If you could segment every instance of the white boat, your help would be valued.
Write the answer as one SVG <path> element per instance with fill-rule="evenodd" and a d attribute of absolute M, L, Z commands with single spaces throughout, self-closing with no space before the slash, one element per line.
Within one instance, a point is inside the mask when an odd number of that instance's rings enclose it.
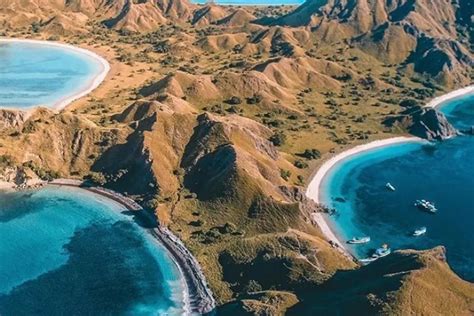
<path fill-rule="evenodd" d="M 420 209 L 427 211 L 431 213 L 436 213 L 437 209 L 433 203 L 423 199 L 419 200 L 416 200 L 414 204 L 414 205 Z"/>
<path fill-rule="evenodd" d="M 370 237 L 366 236 L 368 237 L 355 237 L 347 241 L 347 243 L 352 244 L 362 244 L 370 242 Z"/>
<path fill-rule="evenodd" d="M 370 258 L 359 259 L 359 262 L 365 265 L 366 264 L 368 264 L 377 260 L 379 258 L 372 257 L 368 257 Z"/>
<path fill-rule="evenodd" d="M 391 253 L 391 249 L 389 248 L 387 244 L 385 244 L 381 246 L 383 247 L 378 248 L 372 256 L 378 259 L 379 258 L 384 257 L 390 254 Z"/>
<path fill-rule="evenodd" d="M 389 189 L 391 191 L 395 191 L 396 190 L 394 186 L 390 183 L 386 183 L 386 185 L 385 185 L 387 189 Z"/>
<path fill-rule="evenodd" d="M 366 258 L 362 259 L 359 259 L 359 262 L 365 265 L 375 261 L 390 254 L 391 252 L 391 250 L 386 243 L 381 247 L 375 250 L 371 257 Z"/>
<path fill-rule="evenodd" d="M 417 237 L 420 236 L 424 235 L 426 233 L 427 229 L 426 227 L 419 227 L 421 228 L 417 229 L 413 232 L 413 236 Z"/>

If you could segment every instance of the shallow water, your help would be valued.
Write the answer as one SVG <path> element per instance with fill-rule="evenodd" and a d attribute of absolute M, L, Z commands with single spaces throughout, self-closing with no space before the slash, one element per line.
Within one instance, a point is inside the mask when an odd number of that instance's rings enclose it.
<path fill-rule="evenodd" d="M 0 107 L 9 108 L 18 108 L 27 109 L 39 105 L 51 107 L 58 102 L 74 95 L 81 91 L 86 89 L 102 70 L 102 66 L 99 61 L 85 54 L 65 48 L 42 44 L 23 42 L 0 42 Z"/>
<path fill-rule="evenodd" d="M 164 249 L 117 204 L 100 196 L 83 190 L 70 188 L 48 187 L 37 191 L 0 193 L 0 315 L 56 315 L 79 314 L 84 315 L 119 314 L 152 315 L 159 313 L 182 314 L 184 289 L 179 271 Z"/>
<path fill-rule="evenodd" d="M 474 222 L 474 136 L 459 136 L 437 144 L 419 143 L 398 144 L 365 152 L 346 159 L 333 168 L 323 182 L 321 198 L 324 203 L 332 205 L 338 210 L 338 214 L 331 218 L 330 222 L 342 239 L 346 240 L 356 236 L 370 236 L 373 240 L 365 245 L 349 246 L 357 256 L 362 257 L 370 255 L 372 251 L 383 243 L 388 243 L 392 249 L 412 248 L 417 249 L 425 249 L 440 245 L 446 246 L 448 262 L 459 275 L 467 280 L 474 281 L 474 235 L 471 230 Z M 462 130 L 474 125 L 474 95 L 447 102 L 441 109 L 455 126 Z M 439 212 L 433 215 L 417 209 L 413 204 L 416 199 L 425 199 L 435 202 Z M 411 237 L 412 231 L 421 226 L 427 226 L 427 235 L 419 237 Z M 384 187 L 388 181 L 396 187 L 396 192 L 391 192 Z M 343 197 L 346 201 L 341 201 L 338 197 Z"/>

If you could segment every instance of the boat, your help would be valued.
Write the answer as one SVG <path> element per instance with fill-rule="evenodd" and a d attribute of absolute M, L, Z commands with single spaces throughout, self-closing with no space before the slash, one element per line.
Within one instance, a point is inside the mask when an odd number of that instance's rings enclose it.
<path fill-rule="evenodd" d="M 370 258 L 359 259 L 359 262 L 365 265 L 366 264 L 368 264 L 377 260 L 379 258 L 372 257 L 368 257 Z"/>
<path fill-rule="evenodd" d="M 431 213 L 436 213 L 437 209 L 433 203 L 423 199 L 419 200 L 416 200 L 414 204 L 414 205 L 420 209 L 427 211 Z"/>
<path fill-rule="evenodd" d="M 427 230 L 427 228 L 425 227 L 421 227 L 417 229 L 413 232 L 413 236 L 417 237 L 425 234 Z"/>
<path fill-rule="evenodd" d="M 359 262 L 365 265 L 366 264 L 368 264 L 388 255 L 391 253 L 391 249 L 389 248 L 387 244 L 383 244 L 380 248 L 376 249 L 372 256 L 367 258 L 361 259 L 359 259 Z"/>
<path fill-rule="evenodd" d="M 384 257 L 390 254 L 391 253 L 391 249 L 389 248 L 387 244 L 385 244 L 381 247 L 375 250 L 375 253 L 371 256 L 378 259 L 379 258 Z"/>
<path fill-rule="evenodd" d="M 355 237 L 347 241 L 347 243 L 352 244 L 362 244 L 370 242 L 370 237 Z"/>
<path fill-rule="evenodd" d="M 385 185 L 387 189 L 391 190 L 389 191 L 394 191 L 396 190 L 394 186 L 390 183 L 388 183 L 390 182 L 386 183 L 386 185 Z"/>

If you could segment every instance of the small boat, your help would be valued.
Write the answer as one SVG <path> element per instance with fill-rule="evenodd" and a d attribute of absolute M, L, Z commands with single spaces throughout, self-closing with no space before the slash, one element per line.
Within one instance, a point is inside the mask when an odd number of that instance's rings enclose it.
<path fill-rule="evenodd" d="M 362 244 L 370 242 L 370 237 L 355 237 L 347 241 L 347 243 L 352 244 Z"/>
<path fill-rule="evenodd" d="M 433 203 L 423 199 L 419 200 L 416 200 L 414 204 L 417 207 L 422 210 L 428 211 L 428 212 L 432 213 L 436 213 L 437 209 Z"/>
<path fill-rule="evenodd" d="M 418 229 L 417 229 L 413 232 L 413 236 L 417 237 L 420 236 L 424 235 L 426 233 L 427 229 L 426 227 L 422 227 Z"/>
<path fill-rule="evenodd" d="M 385 244 L 381 247 L 375 250 L 375 253 L 371 256 L 374 258 L 379 258 L 384 257 L 390 254 L 391 253 L 391 249 L 389 248 L 387 244 Z"/>
<path fill-rule="evenodd" d="M 391 191 L 395 191 L 396 190 L 394 186 L 390 183 L 386 183 L 385 187 L 389 190 Z"/>
<path fill-rule="evenodd" d="M 359 259 L 359 262 L 365 265 L 375 261 L 390 254 L 391 252 L 391 250 L 386 243 L 381 247 L 375 250 L 371 257 L 366 258 L 362 259 Z"/>
<path fill-rule="evenodd" d="M 359 262 L 365 265 L 375 261 L 379 258 L 372 257 L 368 257 L 370 258 L 359 259 Z"/>

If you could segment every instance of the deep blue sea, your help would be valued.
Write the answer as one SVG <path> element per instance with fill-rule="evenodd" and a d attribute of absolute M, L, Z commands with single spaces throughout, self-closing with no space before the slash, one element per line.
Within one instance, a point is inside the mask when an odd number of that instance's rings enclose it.
<path fill-rule="evenodd" d="M 21 108 L 27 109 L 39 105 L 51 107 L 60 100 L 74 95 L 88 87 L 89 83 L 101 72 L 102 67 L 98 60 L 79 52 L 55 46 L 34 43 L 20 42 L 0 42 L 0 107 Z"/>
<path fill-rule="evenodd" d="M 140 315 L 181 315 L 183 311 L 183 288 L 180 272 L 163 248 L 119 205 L 98 195 L 80 189 L 70 188 L 47 187 L 36 191 L 0 193 L 0 315 L 119 315 L 123 314 Z"/>
<path fill-rule="evenodd" d="M 372 241 L 366 245 L 350 246 L 351 250 L 359 257 L 365 257 L 383 243 L 388 243 L 392 249 L 412 248 L 417 249 L 425 249 L 440 245 L 446 246 L 448 262 L 457 274 L 470 281 L 474 280 L 474 136 L 459 136 L 439 143 L 410 143 L 393 145 L 368 151 L 345 159 L 331 170 L 322 185 L 321 200 L 337 209 L 338 213 L 330 218 L 330 222 L 340 237 L 345 240 L 358 236 L 370 236 Z M 446 102 L 440 109 L 456 127 L 462 130 L 474 125 L 474 94 Z M 416 199 L 425 199 L 435 202 L 439 212 L 433 214 L 421 211 L 413 205 Z M 426 235 L 419 237 L 412 237 L 413 230 L 422 226 L 428 227 Z M 385 185 L 388 181 L 397 188 L 395 192 L 387 190 Z"/>

